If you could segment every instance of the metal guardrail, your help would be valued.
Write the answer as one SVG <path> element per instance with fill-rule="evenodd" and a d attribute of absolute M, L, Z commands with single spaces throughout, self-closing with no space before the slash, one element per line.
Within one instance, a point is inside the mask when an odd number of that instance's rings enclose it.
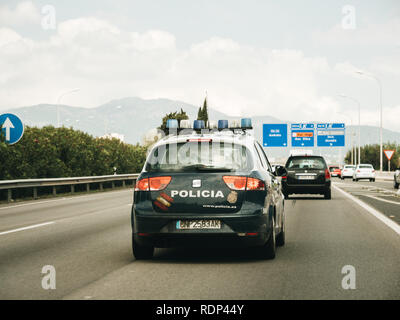
<path fill-rule="evenodd" d="M 133 180 L 134 185 L 139 175 L 140 174 L 122 174 L 118 175 L 93 176 L 85 177 L 76 177 L 56 178 L 34 179 L 6 180 L 0 180 L 0 190 L 7 189 L 7 199 L 9 203 L 12 199 L 12 190 L 20 188 L 33 188 L 33 198 L 37 200 L 37 191 L 39 187 L 46 187 L 53 186 L 53 195 L 57 194 L 56 186 L 61 186 L 70 185 L 71 189 L 71 193 L 75 192 L 75 185 L 82 184 L 86 184 L 86 191 L 89 192 L 90 190 L 90 184 L 95 183 L 99 183 L 101 192 L 103 189 L 103 182 L 112 182 L 112 188 L 116 187 L 115 186 L 115 181 L 122 181 L 122 186 L 125 187 L 126 185 L 125 181 Z"/>

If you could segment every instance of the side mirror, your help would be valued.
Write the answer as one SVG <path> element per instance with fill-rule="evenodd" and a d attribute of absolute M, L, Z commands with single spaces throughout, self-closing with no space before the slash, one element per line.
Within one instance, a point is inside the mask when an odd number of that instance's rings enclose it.
<path fill-rule="evenodd" d="M 283 166 L 276 166 L 275 171 L 275 175 L 278 176 L 285 176 L 287 173 L 287 171 L 285 167 Z"/>

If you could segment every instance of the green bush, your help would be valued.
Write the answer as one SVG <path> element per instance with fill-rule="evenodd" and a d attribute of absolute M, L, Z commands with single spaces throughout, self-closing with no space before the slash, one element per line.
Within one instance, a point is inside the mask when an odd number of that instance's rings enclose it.
<path fill-rule="evenodd" d="M 146 148 L 139 145 L 132 145 L 124 143 L 117 139 L 95 138 L 89 134 L 64 127 L 58 128 L 47 126 L 42 128 L 26 127 L 23 138 L 14 145 L 7 145 L 4 141 L 4 136 L 0 140 L 0 180 L 36 178 L 51 178 L 81 176 L 113 175 L 115 166 L 118 174 L 135 173 L 140 172 L 144 163 L 146 155 Z"/>

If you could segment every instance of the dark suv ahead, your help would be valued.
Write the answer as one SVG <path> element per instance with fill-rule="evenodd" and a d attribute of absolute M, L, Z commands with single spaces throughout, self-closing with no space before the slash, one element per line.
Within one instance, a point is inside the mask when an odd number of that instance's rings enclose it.
<path fill-rule="evenodd" d="M 286 199 L 287 199 L 290 194 L 320 194 L 324 195 L 325 199 L 331 199 L 331 176 L 324 158 L 320 156 L 291 156 L 289 157 L 285 166 L 286 174 L 282 178 L 282 189 Z"/>

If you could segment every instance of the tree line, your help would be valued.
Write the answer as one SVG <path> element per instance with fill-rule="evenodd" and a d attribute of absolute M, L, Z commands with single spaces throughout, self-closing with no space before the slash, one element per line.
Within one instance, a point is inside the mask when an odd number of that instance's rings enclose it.
<path fill-rule="evenodd" d="M 32 127 L 25 127 L 24 135 L 20 141 L 13 145 L 5 144 L 4 132 L 0 129 L 0 180 L 7 180 L 41 178 L 55 178 L 64 177 L 109 175 L 115 172 L 119 174 L 136 173 L 141 171 L 146 157 L 146 147 L 124 143 L 117 139 L 99 138 L 94 137 L 84 132 L 65 127 L 57 128 L 49 125 L 42 128 Z"/>

